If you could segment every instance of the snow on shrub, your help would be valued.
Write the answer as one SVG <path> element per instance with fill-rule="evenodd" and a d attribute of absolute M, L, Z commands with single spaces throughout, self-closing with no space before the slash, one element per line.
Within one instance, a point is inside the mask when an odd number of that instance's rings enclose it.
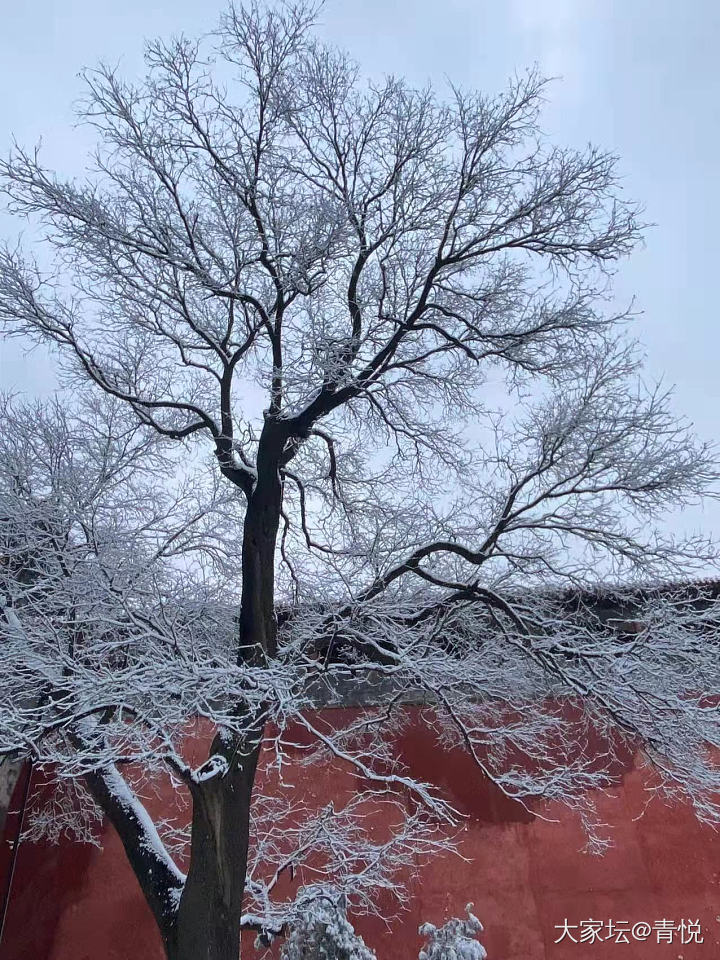
<path fill-rule="evenodd" d="M 375 953 L 368 948 L 361 937 L 356 934 L 346 915 L 347 904 L 345 898 L 334 900 L 327 896 L 308 901 L 303 917 L 295 923 L 283 947 L 281 960 L 377 960 Z"/>
<path fill-rule="evenodd" d="M 467 919 L 453 918 L 439 928 L 430 923 L 425 923 L 419 927 L 419 933 L 428 939 L 426 946 L 420 952 L 418 960 L 485 960 L 487 953 L 477 939 L 478 934 L 482 932 L 483 927 L 479 919 L 471 913 L 472 904 L 466 905 Z"/>

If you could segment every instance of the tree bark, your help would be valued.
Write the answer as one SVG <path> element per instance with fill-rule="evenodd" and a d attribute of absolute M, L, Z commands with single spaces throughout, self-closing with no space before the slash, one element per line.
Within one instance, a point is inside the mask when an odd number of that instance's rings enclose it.
<path fill-rule="evenodd" d="M 248 849 L 251 797 L 263 731 L 259 728 L 255 740 L 248 738 L 240 744 L 215 738 L 212 754 L 224 756 L 230 750 L 235 753 L 229 770 L 224 776 L 219 774 L 192 786 L 193 811 L 190 867 L 180 901 L 176 920 L 165 942 L 168 960 L 237 960 L 240 953 L 240 933 Z"/>

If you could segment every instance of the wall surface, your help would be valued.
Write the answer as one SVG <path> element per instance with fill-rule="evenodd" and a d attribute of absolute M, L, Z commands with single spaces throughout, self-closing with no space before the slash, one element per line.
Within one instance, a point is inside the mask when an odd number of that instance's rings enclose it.
<path fill-rule="evenodd" d="M 699 824 L 686 806 L 669 807 L 656 800 L 648 802 L 643 773 L 628 759 L 619 788 L 610 796 L 598 796 L 599 811 L 611 829 L 615 844 L 601 857 L 584 854 L 582 829 L 573 817 L 551 805 L 542 808 L 543 820 L 498 794 L 459 751 L 429 751 L 425 731 L 417 724 L 398 736 L 398 749 L 414 773 L 442 786 L 465 817 L 460 832 L 460 857 L 447 854 L 417 868 L 407 877 L 412 905 L 388 929 L 377 920 L 359 919 L 355 925 L 382 960 L 418 960 L 418 924 L 461 914 L 469 900 L 486 927 L 484 942 L 491 960 L 599 960 L 621 956 L 633 960 L 720 960 L 720 834 Z M 1 960 L 163 960 L 162 946 L 115 833 L 103 827 L 103 849 L 63 841 L 56 845 L 23 843 L 19 850 L 4 939 L 0 949 Z M 360 786 L 353 773 L 333 765 L 298 776 L 293 788 L 309 802 L 320 804 L 348 796 Z M 558 944 L 564 920 L 577 941 L 591 927 L 581 921 L 602 921 L 601 942 L 574 942 L 568 935 Z M 681 921 L 699 921 L 704 942 L 682 943 Z M 163 791 L 146 802 L 153 815 L 172 809 L 173 796 Z M 651 927 L 645 940 L 621 932 L 643 922 Z M 9 843 L 1 849 L 0 880 L 8 870 Z M 16 820 L 11 813 L 6 824 L 6 841 L 13 838 Z M 277 788 L 269 774 L 259 780 L 263 791 Z M 613 921 L 620 932 L 608 939 L 608 921 Z M 242 956 L 256 957 L 249 939 Z M 374 814 L 381 831 L 382 811 Z M 286 790 L 294 776 L 285 774 Z M 684 939 L 696 939 L 689 928 Z"/>

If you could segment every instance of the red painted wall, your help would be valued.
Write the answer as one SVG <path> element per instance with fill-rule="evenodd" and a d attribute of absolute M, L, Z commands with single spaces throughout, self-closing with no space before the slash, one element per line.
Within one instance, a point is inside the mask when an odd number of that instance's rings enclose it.
<path fill-rule="evenodd" d="M 689 808 L 647 801 L 643 773 L 628 762 L 619 789 L 598 799 L 600 813 L 611 828 L 615 844 L 602 858 L 580 852 L 585 842 L 579 823 L 562 809 L 546 806 L 541 820 L 498 793 L 459 750 L 438 754 L 428 747 L 426 728 L 414 723 L 398 739 L 398 749 L 414 773 L 442 786 L 465 816 L 459 849 L 466 861 L 449 854 L 432 860 L 408 878 L 412 907 L 387 929 L 379 920 L 357 919 L 356 927 L 383 960 L 416 960 L 420 942 L 416 930 L 421 921 L 439 922 L 462 911 L 469 900 L 486 927 L 484 942 L 491 960 L 592 960 L 621 955 L 634 960 L 720 960 L 720 834 L 698 823 Z M 104 829 L 102 849 L 63 842 L 55 846 L 25 843 L 20 848 L 0 960 L 163 960 L 160 940 L 113 829 Z M 588 919 L 619 922 L 700 920 L 704 942 L 682 945 L 676 932 L 672 943 L 658 942 L 655 930 L 645 942 L 555 943 L 565 917 L 572 925 Z M 295 788 L 319 804 L 347 796 L 360 785 L 353 772 L 333 764 L 304 776 Z M 9 816 L 0 862 L 0 878 L 5 876 L 16 819 Z M 167 812 L 173 802 L 169 793 L 146 801 L 151 813 Z M 273 778 L 263 773 L 259 789 L 273 790 Z M 199 762 L 203 745 L 200 737 L 193 748 Z M 249 938 L 244 953 L 255 957 Z M 293 773 L 283 773 L 287 784 Z"/>

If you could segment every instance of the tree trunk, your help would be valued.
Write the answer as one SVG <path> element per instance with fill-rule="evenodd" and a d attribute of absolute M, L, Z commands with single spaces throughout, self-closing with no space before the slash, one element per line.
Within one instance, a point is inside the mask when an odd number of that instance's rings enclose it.
<path fill-rule="evenodd" d="M 282 498 L 282 488 L 279 472 L 279 460 L 285 438 L 271 422 L 267 420 L 258 452 L 257 461 L 258 481 L 249 499 L 244 525 L 242 551 L 242 591 L 239 628 L 240 638 L 238 661 L 262 665 L 275 655 L 277 627 L 275 612 L 275 556 Z"/>
<path fill-rule="evenodd" d="M 231 761 L 231 770 L 223 776 L 217 775 L 192 787 L 193 807 L 190 867 L 180 901 L 176 920 L 166 940 L 167 960 L 238 960 L 240 949 L 240 930 L 247 861 L 251 796 L 261 741 L 261 728 L 256 737 L 241 744 L 231 744 L 216 737 L 211 753 L 223 756 L 230 747 L 235 756 Z"/>
<path fill-rule="evenodd" d="M 118 785 L 106 781 L 118 771 L 93 773 L 85 777 L 93 794 L 115 825 L 161 933 L 168 960 L 238 960 L 249 842 L 252 791 L 263 736 L 265 708 L 261 707 L 257 716 L 243 715 L 248 704 L 238 704 L 237 721 L 242 735 L 219 731 L 210 747 L 206 777 L 202 769 L 188 782 L 193 804 L 190 864 L 184 885 L 181 874 L 147 842 L 148 818 L 140 804 L 128 800 Z M 286 439 L 275 423 L 267 420 L 257 458 L 258 480 L 249 493 L 242 542 L 242 593 L 239 624 L 238 663 L 262 668 L 276 655 L 277 627 L 274 606 L 275 553 L 282 497 L 278 462 Z M 156 836 L 156 846 L 163 846 Z"/>
<path fill-rule="evenodd" d="M 240 933 L 249 839 L 251 797 L 264 726 L 262 718 L 248 724 L 249 732 L 244 739 L 216 737 L 209 754 L 224 757 L 229 771 L 201 781 L 191 787 L 193 802 L 191 861 L 176 921 L 165 944 L 169 960 L 238 960 L 240 949 Z M 262 667 L 275 655 L 277 626 L 274 607 L 275 553 L 282 495 L 278 464 L 284 441 L 272 421 L 266 421 L 257 457 L 258 480 L 249 498 L 243 533 L 242 558 L 242 593 L 239 626 L 238 662 Z"/>

